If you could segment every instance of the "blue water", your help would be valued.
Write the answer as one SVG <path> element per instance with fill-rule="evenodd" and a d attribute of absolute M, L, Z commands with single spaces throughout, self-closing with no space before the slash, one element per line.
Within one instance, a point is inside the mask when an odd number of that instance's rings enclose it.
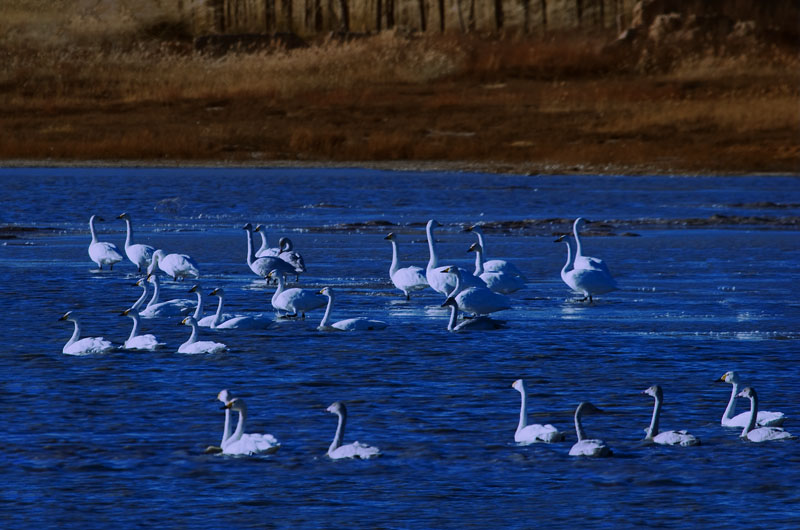
<path fill-rule="evenodd" d="M 330 169 L 5 169 L 0 169 L 3 194 L 0 224 L 37 229 L 0 241 L 1 394 L 0 515 L 2 528 L 320 528 L 575 528 L 797 527 L 800 523 L 800 442 L 747 443 L 719 424 L 731 386 L 713 381 L 732 369 L 759 392 L 761 408 L 787 414 L 786 429 L 800 435 L 800 302 L 796 290 L 800 276 L 800 179 L 788 177 L 669 177 L 527 176 Z M 225 355 L 189 356 L 175 353 L 190 331 L 175 319 L 145 320 L 144 329 L 169 345 L 161 352 L 123 352 L 74 358 L 60 353 L 73 328 L 57 318 L 70 309 L 83 316 L 84 334 L 122 343 L 130 331 L 130 319 L 118 315 L 141 294 L 130 262 L 99 273 L 87 255 L 89 215 L 101 214 L 100 238 L 123 246 L 125 224 L 114 218 L 125 210 L 132 216 L 137 241 L 192 255 L 200 263 L 202 288 L 225 287 L 227 309 L 243 314 L 268 311 L 271 292 L 246 266 L 244 222 L 264 223 L 272 242 L 289 235 L 309 266 L 302 287 L 336 287 L 335 320 L 364 314 L 390 323 L 384 332 L 326 333 L 315 331 L 322 311 L 260 331 L 200 332 L 230 347 Z M 497 332 L 448 333 L 440 296 L 428 289 L 406 302 L 387 280 L 392 247 L 382 237 L 390 230 L 398 233 L 402 261 L 424 266 L 428 257 L 423 224 L 433 216 L 446 226 L 437 231 L 442 262 L 471 267 L 469 223 L 525 222 L 486 230 L 488 257 L 512 259 L 529 277 L 529 287 L 512 295 L 513 309 L 500 314 L 509 327 Z M 587 305 L 575 301 L 559 277 L 566 250 L 552 241 L 579 215 L 611 225 L 584 238 L 584 252 L 605 259 L 622 288 Z M 283 445 L 274 456 L 227 457 L 203 452 L 221 438 L 223 415 L 215 395 L 225 387 L 247 400 L 249 432 L 273 433 Z M 519 414 L 519 395 L 510 385 L 517 377 L 527 380 L 531 422 L 552 423 L 570 434 L 563 444 L 518 446 L 512 441 Z M 337 422 L 324 408 L 337 399 L 347 402 L 350 414 L 345 439 L 379 446 L 384 456 L 368 461 L 330 461 L 325 455 Z M 701 447 L 653 447 L 640 442 L 652 410 L 652 398 L 638 393 L 656 382 L 665 390 L 661 429 L 687 429 L 702 440 Z M 580 401 L 591 401 L 606 412 L 583 420 L 589 436 L 605 439 L 615 453 L 608 459 L 573 458 L 567 454 L 575 438 L 571 415 Z M 190 282 L 163 280 L 165 298 L 189 298 Z"/>

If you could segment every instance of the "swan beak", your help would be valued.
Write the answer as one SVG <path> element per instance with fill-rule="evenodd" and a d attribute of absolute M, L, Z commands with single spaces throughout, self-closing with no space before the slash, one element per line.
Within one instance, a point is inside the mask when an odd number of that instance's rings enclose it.
<path fill-rule="evenodd" d="M 391 240 L 394 236 L 394 234 L 395 233 L 391 232 L 386 236 L 383 238 L 386 240 Z"/>
<path fill-rule="evenodd" d="M 473 243 L 469 248 L 467 252 L 472 252 L 477 251 L 478 247 L 479 246 L 475 243 Z"/>
<path fill-rule="evenodd" d="M 463 231 L 468 232 L 472 232 L 474 229 L 476 225 L 473 225 L 468 227 Z"/>
<path fill-rule="evenodd" d="M 67 320 L 68 316 L 68 314 L 66 314 L 64 315 L 57 320 L 62 321 Z"/>
<path fill-rule="evenodd" d="M 187 319 L 183 319 L 178 325 L 180 326 L 181 325 L 185 325 L 187 321 Z"/>
<path fill-rule="evenodd" d="M 218 289 L 214 289 L 214 290 L 210 292 L 209 296 L 213 296 L 217 294 L 218 293 Z"/>
<path fill-rule="evenodd" d="M 119 215 L 118 214 L 117 219 L 121 219 L 125 217 L 126 213 L 123 213 Z"/>
<path fill-rule="evenodd" d="M 449 267 L 447 268 L 442 270 L 443 273 L 447 273 L 451 272 L 451 267 Z"/>
<path fill-rule="evenodd" d="M 199 290 L 199 285 L 195 285 L 187 292 L 192 293 L 197 292 L 198 288 Z"/>
<path fill-rule="evenodd" d="M 564 235 L 560 235 L 556 240 L 553 241 L 556 243 L 561 242 L 568 236 Z"/>
<path fill-rule="evenodd" d="M 725 375 L 724 375 L 719 378 L 715 380 L 713 381 L 717 383 L 721 382 L 725 382 Z"/>
<path fill-rule="evenodd" d="M 130 310 L 131 309 L 126 309 L 119 315 L 122 316 L 127 316 L 129 314 Z"/>

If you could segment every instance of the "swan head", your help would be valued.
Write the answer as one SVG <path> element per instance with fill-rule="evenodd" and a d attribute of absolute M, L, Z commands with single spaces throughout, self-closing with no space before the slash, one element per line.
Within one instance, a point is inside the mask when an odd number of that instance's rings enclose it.
<path fill-rule="evenodd" d="M 117 219 L 121 219 L 130 220 L 130 215 L 126 212 L 124 212 L 117 216 Z"/>
<path fill-rule="evenodd" d="M 326 411 L 332 413 L 341 415 L 346 413 L 346 408 L 343 402 L 337 401 L 326 408 Z"/>
<path fill-rule="evenodd" d="M 217 296 L 221 297 L 224 296 L 224 290 L 221 288 L 216 288 L 212 291 L 211 291 L 209 295 L 212 296 Z"/>
<path fill-rule="evenodd" d="M 737 394 L 738 397 L 749 398 L 756 398 L 756 391 L 751 387 L 747 387 Z"/>
<path fill-rule="evenodd" d="M 482 252 L 482 248 L 480 244 L 476 242 L 471 245 L 467 251 L 468 252 Z"/>
<path fill-rule="evenodd" d="M 663 391 L 659 385 L 653 385 L 640 393 L 643 394 L 649 395 L 659 400 L 663 398 Z"/>
<path fill-rule="evenodd" d="M 287 237 L 280 237 L 278 245 L 282 252 L 287 252 L 293 250 L 293 242 Z"/>
<path fill-rule="evenodd" d="M 146 287 L 147 277 L 141 277 L 136 281 L 135 286 Z"/>
<path fill-rule="evenodd" d="M 574 222 L 573 228 L 574 226 L 574 228 L 579 230 L 584 226 L 589 223 L 591 223 L 592 222 L 582 217 L 578 217 Z"/>
<path fill-rule="evenodd" d="M 728 371 L 720 377 L 717 381 L 722 382 L 733 384 L 739 384 L 740 380 L 737 373 L 734 371 Z"/>
<path fill-rule="evenodd" d="M 258 224 L 253 230 L 255 232 L 260 232 L 264 230 L 264 226 L 262 224 Z M 249 222 L 248 224 L 250 224 Z M 252 228 L 252 225 L 251 226 Z"/>
<path fill-rule="evenodd" d="M 138 311 L 134 308 L 129 308 L 120 313 L 120 316 L 129 316 L 138 315 Z"/>
<path fill-rule="evenodd" d="M 184 325 L 193 326 L 197 324 L 196 320 L 191 316 L 187 316 L 181 321 L 179 325 Z"/>
<path fill-rule="evenodd" d="M 554 240 L 555 243 L 559 243 L 568 239 L 568 235 L 565 234 L 558 237 L 558 238 Z"/>
<path fill-rule="evenodd" d="M 218 393 L 217 398 L 220 401 L 226 405 L 233 399 L 233 395 L 232 394 L 229 390 L 225 389 L 223 389 Z"/>
<path fill-rule="evenodd" d="M 234 410 L 241 413 L 244 412 L 246 413 L 246 406 L 244 402 L 241 398 L 233 398 L 227 402 L 223 408 Z"/>
<path fill-rule="evenodd" d="M 427 229 L 431 229 L 443 226 L 443 225 L 434 219 L 430 219 L 427 223 L 426 227 Z"/>
<path fill-rule="evenodd" d="M 77 315 L 74 315 L 72 311 L 68 311 L 68 312 L 63 315 L 63 316 L 59 318 L 59 321 L 65 321 L 69 320 L 74 322 L 78 320 L 78 319 Z"/>
<path fill-rule="evenodd" d="M 576 410 L 576 414 L 595 413 L 602 413 L 603 410 L 595 406 L 589 402 L 581 402 L 578 406 Z"/>
<path fill-rule="evenodd" d="M 467 227 L 465 231 L 470 232 L 472 232 L 478 234 L 483 234 L 480 225 L 476 224 L 471 226 Z"/>
<path fill-rule="evenodd" d="M 317 293 L 327 296 L 333 296 L 333 292 L 331 288 L 329 287 L 324 287 Z"/>
<path fill-rule="evenodd" d="M 450 296 L 442 303 L 441 307 L 451 306 L 458 307 L 457 301 L 456 301 L 455 297 Z"/>
<path fill-rule="evenodd" d="M 384 239 L 387 240 L 393 241 L 396 240 L 397 235 L 393 232 L 391 232 L 385 236 Z"/>
<path fill-rule="evenodd" d="M 525 384 L 523 380 L 524 379 L 517 379 L 517 380 L 513 382 L 511 386 L 516 390 L 521 393 L 523 393 L 526 391 Z"/>
<path fill-rule="evenodd" d="M 192 288 L 187 292 L 191 293 L 202 292 L 201 286 L 200 284 L 196 284 L 192 286 Z"/>
<path fill-rule="evenodd" d="M 242 227 L 244 230 L 251 231 L 253 230 L 253 228 L 252 224 L 248 222 Z"/>
<path fill-rule="evenodd" d="M 166 252 L 162 249 L 158 249 L 153 252 L 152 259 L 153 263 L 155 263 L 158 259 L 163 258 L 166 254 Z"/>
<path fill-rule="evenodd" d="M 268 273 L 266 277 L 270 279 L 278 276 L 278 272 L 277 269 L 273 269 Z"/>

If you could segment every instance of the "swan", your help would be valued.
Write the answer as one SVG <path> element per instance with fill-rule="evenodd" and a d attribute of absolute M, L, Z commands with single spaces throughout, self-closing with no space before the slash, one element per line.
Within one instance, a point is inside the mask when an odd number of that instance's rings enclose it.
<path fill-rule="evenodd" d="M 487 316 L 480 316 L 463 320 L 457 324 L 458 312 L 458 304 L 454 297 L 450 297 L 445 300 L 441 307 L 451 306 L 451 312 L 448 324 L 447 331 L 473 331 L 494 330 L 501 329 L 505 327 L 504 321 L 495 320 Z"/>
<path fill-rule="evenodd" d="M 578 440 L 572 447 L 569 452 L 569 456 L 597 456 L 601 457 L 610 456 L 613 454 L 610 448 L 606 445 L 604 441 L 597 439 L 587 439 L 581 423 L 581 417 L 583 413 L 598 413 L 603 411 L 588 402 L 581 402 L 575 411 L 574 422 Z"/>
<path fill-rule="evenodd" d="M 153 275 L 157 267 L 175 280 L 182 280 L 186 278 L 199 278 L 199 272 L 198 265 L 189 255 L 172 253 L 168 254 L 162 249 L 158 249 L 153 253 L 151 262 L 147 270 L 148 275 Z"/>
<path fill-rule="evenodd" d="M 102 270 L 103 265 L 109 265 L 109 270 L 113 270 L 113 265 L 118 262 L 122 261 L 123 257 L 117 246 L 109 242 L 102 242 L 98 241 L 94 225 L 96 221 L 103 221 L 102 218 L 92 215 L 89 220 L 89 226 L 91 234 L 91 241 L 88 250 L 89 255 L 92 261 L 96 263 L 100 270 Z"/>
<path fill-rule="evenodd" d="M 442 272 L 455 274 L 456 280 L 456 285 L 448 298 L 454 298 L 457 303 L 460 310 L 467 313 L 471 313 L 476 316 L 482 315 L 511 308 L 509 298 L 501 294 L 496 293 L 485 287 L 464 287 L 460 270 L 456 267 L 445 267 Z"/>
<path fill-rule="evenodd" d="M 575 258 L 573 264 L 573 269 L 598 269 L 611 276 L 610 270 L 603 260 L 595 257 L 585 256 L 582 253 L 582 247 L 579 235 L 579 231 L 583 226 L 589 222 L 580 216 L 574 221 L 573 228 L 573 233 L 575 240 L 576 249 L 575 250 Z"/>
<path fill-rule="evenodd" d="M 582 293 L 585 297 L 579 301 L 589 300 L 589 302 L 593 302 L 593 296 L 610 292 L 618 289 L 617 285 L 614 279 L 608 274 L 599 269 L 576 269 L 573 265 L 573 269 L 568 271 L 571 261 L 571 248 L 566 236 L 562 236 L 554 241 L 559 242 L 563 241 L 567 247 L 567 260 L 561 271 L 561 278 L 572 290 L 578 293 Z"/>
<path fill-rule="evenodd" d="M 155 336 L 150 334 L 139 335 L 140 320 L 138 310 L 132 307 L 122 312 L 120 316 L 129 316 L 133 321 L 133 326 L 130 334 L 128 338 L 124 343 L 124 348 L 130 350 L 145 350 L 152 351 L 167 345 L 158 341 Z"/>
<path fill-rule="evenodd" d="M 519 422 L 514 437 L 516 443 L 527 444 L 538 442 L 552 443 L 565 440 L 565 433 L 558 431 L 555 427 L 550 424 L 527 424 L 527 392 L 525 384 L 521 378 L 512 383 L 512 387 L 521 394 L 521 405 Z"/>
<path fill-rule="evenodd" d="M 485 272 L 502 272 L 519 278 L 523 283 L 527 281 L 527 279 L 523 273 L 512 263 L 506 260 L 498 259 L 486 259 L 483 264 L 483 268 Z M 478 239 L 478 243 L 484 252 L 484 259 L 485 257 L 485 244 L 481 227 L 478 225 L 473 225 L 466 230 L 475 233 Z M 477 272 L 475 275 L 478 276 Z"/>
<path fill-rule="evenodd" d="M 264 257 L 277 257 L 281 251 L 280 247 L 269 247 L 267 236 L 266 232 L 262 224 L 258 224 L 253 231 L 260 234 L 262 243 L 259 249 L 255 253 L 255 258 Z"/>
<path fill-rule="evenodd" d="M 329 287 L 325 287 L 318 292 L 327 297 L 327 305 L 325 313 L 317 329 L 324 331 L 335 331 L 333 330 L 348 331 L 377 330 L 384 329 L 388 326 L 385 321 L 373 320 L 364 317 L 352 318 L 330 323 L 334 297 L 333 290 Z"/>
<path fill-rule="evenodd" d="M 519 276 L 514 274 L 501 271 L 484 271 L 485 263 L 483 260 L 483 249 L 479 243 L 474 243 L 469 247 L 468 252 L 476 252 L 476 268 L 473 275 L 482 279 L 490 290 L 504 294 L 509 294 L 525 287 L 525 281 Z"/>
<path fill-rule="evenodd" d="M 147 285 L 148 283 L 145 277 L 143 277 L 138 279 L 134 286 L 139 286 L 143 288 L 143 292 L 133 305 L 132 304 L 131 309 L 134 309 L 138 312 L 141 307 L 144 303 L 147 298 L 148 294 L 148 289 Z"/>
<path fill-rule="evenodd" d="M 217 394 L 217 399 L 223 403 L 223 408 L 225 412 L 225 418 L 222 439 L 220 445 L 220 452 L 222 447 L 231 435 L 232 434 L 231 413 L 231 409 L 225 405 L 234 398 L 231 392 L 227 389 L 223 389 Z"/>
<path fill-rule="evenodd" d="M 199 327 L 211 327 L 212 323 L 217 319 L 219 311 L 219 306 L 217 313 L 203 317 L 204 307 L 204 296 L 200 284 L 196 284 L 190 289 L 189 293 L 195 293 L 197 297 L 197 304 L 194 312 L 192 316 L 197 322 Z M 236 316 L 229 313 L 223 313 L 220 315 L 222 320 L 226 320 Z"/>
<path fill-rule="evenodd" d="M 279 241 L 280 252 L 278 257 L 289 264 L 295 269 L 296 281 L 299 280 L 299 274 L 307 271 L 302 255 L 293 250 L 293 242 L 287 237 L 282 237 Z"/>
<path fill-rule="evenodd" d="M 162 302 L 159 301 L 160 297 L 160 282 L 158 276 L 154 274 L 149 275 L 145 278 L 140 280 L 141 282 L 150 281 L 154 287 L 153 295 L 147 306 L 138 314 L 143 318 L 151 318 L 165 316 L 174 316 L 185 315 L 191 312 L 193 308 L 192 301 L 185 299 L 173 299 Z"/>
<path fill-rule="evenodd" d="M 739 392 L 739 388 L 740 380 L 738 374 L 734 371 L 728 371 L 719 378 L 717 382 L 731 383 L 732 387 L 731 395 L 727 406 L 723 414 L 721 421 L 721 426 L 735 428 L 747 426 L 749 419 L 749 412 L 744 412 L 734 416 L 736 405 L 736 398 Z M 782 412 L 762 411 L 758 411 L 757 418 L 757 426 L 781 426 L 784 422 L 785 416 Z"/>
<path fill-rule="evenodd" d="M 446 267 L 438 267 L 438 256 L 433 235 L 433 228 L 444 226 L 437 221 L 432 219 L 427 222 L 426 231 L 430 257 L 426 269 L 426 278 L 429 286 L 437 292 L 450 297 L 456 285 L 456 280 L 454 276 L 443 272 Z M 486 287 L 485 282 L 463 269 L 462 280 L 466 286 Z"/>
<path fill-rule="evenodd" d="M 659 385 L 653 385 L 640 393 L 649 395 L 655 398 L 655 403 L 650 426 L 645 431 L 646 433 L 645 440 L 658 444 L 688 446 L 700 445 L 700 440 L 684 430 L 676 431 L 667 431 L 659 433 L 658 427 L 663 400 L 663 391 Z"/>
<path fill-rule="evenodd" d="M 354 458 L 367 459 L 381 454 L 378 448 L 359 443 L 358 441 L 346 445 L 342 445 L 347 415 L 347 411 L 344 403 L 337 401 L 329 406 L 325 411 L 338 415 L 338 421 L 337 429 L 333 440 L 326 454 L 332 459 Z"/>
<path fill-rule="evenodd" d="M 234 315 L 226 317 L 227 314 L 222 314 L 225 291 L 221 288 L 215 288 L 210 294 L 210 296 L 217 296 L 219 299 L 217 310 L 214 316 L 214 319 L 210 325 L 211 329 L 219 329 L 223 330 L 232 329 L 265 329 L 271 324 L 270 320 L 263 318 L 257 318 L 252 316 Z"/>
<path fill-rule="evenodd" d="M 125 251 L 128 258 L 133 264 L 137 266 L 138 272 L 142 273 L 142 269 L 147 269 L 152 259 L 152 255 L 155 251 L 154 247 L 143 244 L 133 244 L 133 233 L 131 217 L 128 213 L 122 213 L 116 219 L 125 219 L 127 230 L 125 245 Z"/>
<path fill-rule="evenodd" d="M 756 391 L 751 387 L 746 387 L 743 391 L 737 394 L 740 397 L 749 398 L 751 403 L 748 422 L 741 433 L 741 437 L 753 442 L 760 442 L 793 438 L 795 437 L 780 427 L 768 426 L 756 427 L 758 410 L 758 400 Z"/>
<path fill-rule="evenodd" d="M 238 412 L 239 416 L 235 431 L 226 438 L 223 432 L 222 454 L 235 455 L 273 454 L 280 448 L 280 444 L 272 434 L 244 433 L 247 411 L 246 406 L 242 398 L 234 398 L 227 402 L 224 408 Z"/>
<path fill-rule="evenodd" d="M 72 321 L 74 324 L 74 331 L 72 336 L 62 349 L 62 353 L 72 355 L 82 355 L 108 352 L 114 348 L 112 343 L 101 337 L 88 337 L 81 339 L 80 336 L 81 332 L 80 321 L 77 315 L 74 315 L 71 310 L 60 317 L 59 321 Z"/>
<path fill-rule="evenodd" d="M 314 309 L 320 308 L 326 305 L 327 301 L 326 297 L 312 290 L 307 289 L 293 288 L 286 289 L 283 275 L 274 270 L 267 275 L 267 279 L 275 277 L 278 283 L 277 288 L 271 299 L 272 306 L 278 311 L 283 311 L 287 317 L 296 317 L 300 314 L 305 319 L 305 313 Z"/>
<path fill-rule="evenodd" d="M 403 292 L 407 300 L 410 300 L 410 292 L 425 289 L 428 285 L 425 270 L 417 266 L 400 267 L 398 256 L 397 236 L 392 232 L 383 238 L 390 241 L 392 245 L 392 261 L 389 270 L 390 278 L 395 287 Z"/>
<path fill-rule="evenodd" d="M 198 328 L 196 320 L 191 315 L 182 320 L 180 324 L 187 325 L 192 327 L 192 331 L 188 340 L 179 347 L 178 353 L 192 354 L 213 353 L 221 353 L 227 350 L 227 345 L 211 341 L 198 341 Z"/>
<path fill-rule="evenodd" d="M 251 270 L 258 276 L 266 279 L 271 270 L 276 270 L 283 274 L 295 274 L 295 269 L 290 265 L 281 259 L 273 256 L 255 257 L 254 243 L 252 234 L 253 228 L 251 223 L 246 223 L 243 228 L 247 233 L 248 244 L 247 251 L 247 263 Z"/>

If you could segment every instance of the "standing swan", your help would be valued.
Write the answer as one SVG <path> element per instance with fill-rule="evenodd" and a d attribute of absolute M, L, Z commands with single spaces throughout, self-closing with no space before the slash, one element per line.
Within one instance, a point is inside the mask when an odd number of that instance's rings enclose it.
<path fill-rule="evenodd" d="M 476 268 L 473 275 L 482 279 L 490 290 L 504 294 L 509 294 L 525 287 L 525 282 L 520 276 L 502 271 L 485 271 L 484 267 L 483 250 L 479 243 L 474 243 L 469 247 L 468 252 L 476 252 Z"/>
<path fill-rule="evenodd" d="M 511 308 L 510 301 L 506 296 L 492 291 L 486 287 L 465 287 L 462 282 L 463 276 L 460 270 L 456 267 L 445 267 L 442 272 L 449 273 L 453 273 L 456 278 L 456 284 L 452 292 L 448 298 L 454 298 L 457 303 L 460 310 L 477 316 Z"/>
<path fill-rule="evenodd" d="M 241 398 L 234 398 L 227 402 L 224 408 L 238 412 L 239 416 L 236 429 L 229 437 L 225 438 L 223 432 L 222 454 L 231 455 L 273 454 L 280 448 L 280 444 L 272 434 L 244 433 L 247 410 L 245 403 Z"/>
<path fill-rule="evenodd" d="M 428 283 L 431 288 L 447 297 L 453 295 L 453 291 L 456 286 L 456 279 L 453 274 L 448 274 L 443 271 L 448 267 L 438 267 L 438 255 L 432 229 L 443 226 L 437 221 L 431 218 L 426 225 L 426 232 L 429 250 L 429 259 L 426 270 L 426 278 Z M 479 278 L 464 270 L 461 279 L 465 286 L 479 286 L 486 287 L 486 284 Z"/>
<path fill-rule="evenodd" d="M 187 325 L 192 327 L 192 332 L 188 340 L 179 347 L 178 353 L 193 354 L 216 353 L 221 353 L 227 350 L 227 345 L 211 341 L 198 341 L 198 328 L 197 323 L 193 317 L 190 316 L 183 319 L 180 324 Z"/>
<path fill-rule="evenodd" d="M 279 312 L 283 311 L 285 317 L 296 317 L 301 314 L 303 319 L 307 311 L 323 307 L 327 304 L 327 298 L 314 291 L 308 289 L 292 288 L 286 289 L 283 275 L 274 270 L 269 272 L 267 278 L 277 277 L 278 286 L 271 299 L 271 303 L 274 309 Z"/>
<path fill-rule="evenodd" d="M 266 279 L 271 270 L 276 270 L 284 274 L 295 274 L 295 269 L 290 265 L 281 259 L 273 256 L 256 257 L 255 254 L 253 236 L 253 228 L 251 223 L 246 223 L 243 228 L 247 233 L 247 263 L 251 270 L 258 276 Z"/>
<path fill-rule="evenodd" d="M 498 259 L 485 259 L 483 266 L 485 272 L 502 272 L 519 278 L 523 283 L 527 281 L 527 279 L 521 271 L 512 263 L 506 260 Z M 484 258 L 486 258 L 485 250 L 486 248 L 482 230 L 479 225 L 474 225 L 466 229 L 476 234 L 480 246 L 484 253 Z M 475 275 L 478 276 L 477 272 Z"/>
<path fill-rule="evenodd" d="M 70 311 L 60 317 L 59 321 L 72 321 L 74 324 L 74 331 L 72 336 L 62 349 L 62 353 L 72 355 L 82 355 L 107 352 L 113 349 L 113 345 L 108 341 L 101 337 L 88 337 L 81 339 L 80 337 L 81 331 L 79 317 Z"/>
<path fill-rule="evenodd" d="M 599 269 L 611 276 L 610 270 L 603 260 L 601 259 L 589 256 L 584 256 L 582 253 L 582 247 L 579 235 L 579 231 L 588 221 L 581 217 L 580 217 L 575 220 L 573 227 L 573 233 L 576 245 L 575 256 L 573 268 L 578 269 Z"/>
<path fill-rule="evenodd" d="M 725 427 L 737 428 L 747 426 L 749 419 L 749 412 L 744 412 L 734 416 L 736 405 L 736 398 L 739 393 L 740 380 L 738 374 L 734 371 L 728 371 L 716 381 L 723 382 L 732 384 L 732 390 L 730 398 L 721 420 L 721 425 Z M 785 416 L 782 412 L 758 411 L 757 418 L 757 426 L 781 426 L 784 422 Z"/>
<path fill-rule="evenodd" d="M 410 292 L 425 289 L 428 285 L 425 270 L 417 266 L 400 267 L 398 256 L 397 236 L 392 232 L 383 238 L 390 241 L 392 245 L 392 261 L 389 270 L 390 279 L 396 288 L 402 291 L 406 298 L 406 300 L 410 300 Z"/>
<path fill-rule="evenodd" d="M 578 441 L 572 447 L 569 452 L 569 456 L 582 456 L 605 457 L 613 454 L 610 448 L 601 439 L 587 439 L 581 423 L 581 417 L 583 413 L 600 413 L 602 411 L 587 401 L 580 403 L 575 412 L 574 421 Z"/>
<path fill-rule="evenodd" d="M 528 444 L 538 442 L 552 443 L 565 440 L 565 434 L 559 431 L 555 427 L 550 424 L 527 424 L 527 393 L 525 383 L 521 378 L 512 383 L 512 387 L 521 394 L 521 404 L 519 421 L 514 438 L 516 442 L 523 444 Z"/>
<path fill-rule="evenodd" d="M 663 391 L 659 385 L 653 385 L 640 393 L 649 395 L 655 398 L 655 403 L 650 426 L 645 431 L 646 433 L 645 440 L 658 444 L 667 445 L 674 445 L 689 446 L 700 445 L 700 440 L 684 430 L 678 431 L 667 431 L 659 433 L 658 427 L 663 400 Z"/>
<path fill-rule="evenodd" d="M 185 254 L 178 254 L 174 253 L 168 254 L 162 249 L 158 249 L 153 253 L 151 262 L 147 270 L 148 275 L 154 274 L 157 267 L 175 280 L 182 280 L 186 278 L 199 278 L 199 271 L 197 263 L 189 256 Z"/>
<path fill-rule="evenodd" d="M 378 448 L 359 443 L 358 441 L 346 445 L 342 445 L 343 438 L 347 415 L 347 411 L 344 403 L 337 401 L 330 405 L 326 410 L 338 416 L 338 426 L 333 440 L 328 450 L 327 455 L 332 459 L 354 458 L 367 459 L 379 455 L 380 452 Z"/>
<path fill-rule="evenodd" d="M 127 316 L 131 318 L 133 322 L 133 326 L 130 335 L 124 344 L 124 348 L 130 350 L 146 350 L 151 351 L 165 346 L 167 344 L 158 342 L 155 336 L 151 334 L 139 335 L 140 322 L 138 310 L 133 307 L 122 312 L 120 316 Z"/>
<path fill-rule="evenodd" d="M 740 436 L 752 442 L 760 442 L 794 438 L 794 436 L 779 427 L 773 427 L 769 426 L 756 428 L 756 420 L 758 412 L 758 398 L 755 390 L 751 387 L 747 387 L 737 395 L 740 397 L 750 398 L 751 408 L 749 414 L 749 419 Z"/>
<path fill-rule="evenodd" d="M 153 253 L 155 252 L 155 248 L 151 246 L 142 244 L 133 244 L 133 233 L 131 217 L 128 213 L 122 213 L 116 219 L 125 219 L 127 230 L 125 245 L 125 251 L 128 258 L 133 264 L 137 266 L 138 272 L 142 272 L 143 268 L 146 270 L 151 262 Z"/>
<path fill-rule="evenodd" d="M 326 287 L 318 292 L 327 297 L 327 306 L 323 317 L 317 329 L 324 331 L 331 331 L 335 330 L 348 331 L 378 330 L 387 328 L 386 322 L 368 319 L 364 317 L 352 318 L 331 323 L 331 314 L 334 297 L 333 291 L 330 287 Z"/>
<path fill-rule="evenodd" d="M 100 270 L 102 270 L 103 265 L 109 265 L 109 270 L 113 270 L 113 264 L 120 262 L 124 258 L 115 244 L 108 242 L 102 242 L 98 241 L 94 225 L 95 221 L 103 221 L 103 219 L 92 214 L 89 221 L 89 226 L 91 234 L 91 241 L 88 250 L 89 255 L 92 261 L 96 263 Z"/>
<path fill-rule="evenodd" d="M 487 316 L 480 316 L 463 320 L 457 324 L 458 314 L 458 304 L 454 297 L 448 297 L 441 307 L 451 306 L 451 312 L 447 329 L 450 331 L 474 331 L 495 330 L 505 328 L 505 322 L 493 319 Z"/>
<path fill-rule="evenodd" d="M 593 302 L 593 296 L 610 292 L 618 289 L 617 284 L 611 276 L 602 270 L 593 268 L 585 269 L 577 269 L 573 266 L 572 270 L 567 271 L 572 260 L 571 255 L 571 248 L 568 240 L 566 236 L 561 236 L 555 242 L 564 242 L 567 247 L 567 260 L 561 271 L 561 278 L 572 290 L 578 293 L 582 293 L 585 297 L 579 301 L 589 300 L 589 302 Z"/>

